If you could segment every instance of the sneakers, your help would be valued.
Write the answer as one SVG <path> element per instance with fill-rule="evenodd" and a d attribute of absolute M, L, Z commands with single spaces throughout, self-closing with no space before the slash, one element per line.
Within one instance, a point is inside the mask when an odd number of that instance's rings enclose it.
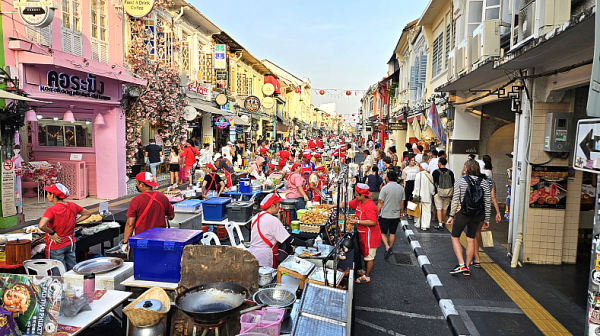
<path fill-rule="evenodd" d="M 388 248 L 384 254 L 384 259 L 387 260 L 393 253 L 393 251 L 391 247 L 389 248 Z"/>
<path fill-rule="evenodd" d="M 444 227 L 443 225 L 439 225 L 435 227 L 436 229 L 441 231 L 442 229 L 443 231 Z"/>
<path fill-rule="evenodd" d="M 450 274 L 457 274 L 461 273 L 466 276 L 469 276 L 470 274 L 470 270 L 464 265 L 457 265 L 454 269 L 450 271 Z"/>

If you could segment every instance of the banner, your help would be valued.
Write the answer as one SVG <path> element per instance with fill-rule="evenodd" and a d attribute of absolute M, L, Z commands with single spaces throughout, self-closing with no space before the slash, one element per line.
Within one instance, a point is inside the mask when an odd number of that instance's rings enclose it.
<path fill-rule="evenodd" d="M 433 131 L 441 142 L 445 144 L 446 142 L 446 136 L 443 126 L 442 128 L 442 123 L 436 108 L 435 104 L 432 102 L 428 115 L 427 120 L 427 124 Z"/>
<path fill-rule="evenodd" d="M 423 138 L 420 125 L 417 117 L 414 117 L 412 125 L 415 136 L 417 139 L 422 140 Z"/>
<path fill-rule="evenodd" d="M 9 158 L 3 162 L 2 167 L 2 195 L 2 209 L 3 217 L 8 217 L 17 215 L 16 207 L 15 198 L 14 199 L 15 191 L 15 183 L 14 164 Z"/>

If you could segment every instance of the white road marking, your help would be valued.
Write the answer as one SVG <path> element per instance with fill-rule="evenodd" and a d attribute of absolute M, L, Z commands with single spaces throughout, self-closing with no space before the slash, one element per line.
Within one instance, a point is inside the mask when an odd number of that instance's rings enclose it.
<path fill-rule="evenodd" d="M 408 237 L 408 236 L 413 234 L 415 233 L 411 230 L 406 230 L 405 232 L 405 236 Z"/>
<path fill-rule="evenodd" d="M 452 300 L 448 299 L 443 299 L 439 301 L 439 305 L 445 318 L 449 315 L 458 315 L 458 313 L 455 308 L 453 303 Z"/>
<path fill-rule="evenodd" d="M 421 267 L 425 264 L 430 264 L 430 262 L 426 255 L 422 255 L 418 257 L 418 262 Z"/>
<path fill-rule="evenodd" d="M 397 332 L 390 330 L 388 330 L 382 327 L 366 321 L 360 319 L 356 319 L 357 324 L 358 323 L 369 327 L 380 331 L 390 335 L 397 336 L 405 336 L 405 335 L 397 333 Z"/>
<path fill-rule="evenodd" d="M 410 223 L 406 220 L 402 219 L 401 222 L 402 226 L 406 226 Z"/>
<path fill-rule="evenodd" d="M 419 242 L 415 240 L 416 241 L 411 241 L 411 247 L 413 250 L 418 247 L 422 247 L 421 246 Z"/>
<path fill-rule="evenodd" d="M 430 274 L 428 275 L 427 276 L 427 280 L 431 289 L 436 286 L 442 286 L 442 284 L 439 278 L 436 274 Z"/>
<path fill-rule="evenodd" d="M 446 318 L 439 316 L 428 315 L 413 313 L 399 311 L 376 308 L 356 306 L 355 309 L 358 310 L 375 312 L 382 313 L 387 313 L 395 315 L 408 317 L 413 318 L 421 318 L 425 319 L 442 320 Z"/>

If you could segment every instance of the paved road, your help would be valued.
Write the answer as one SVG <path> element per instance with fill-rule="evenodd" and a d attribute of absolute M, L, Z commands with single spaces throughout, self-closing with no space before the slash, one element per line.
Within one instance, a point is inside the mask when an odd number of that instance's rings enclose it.
<path fill-rule="evenodd" d="M 374 269 L 371 275 L 371 282 L 367 284 L 355 284 L 355 302 L 354 325 L 355 335 L 412 335 L 452 335 L 440 308 L 412 251 L 404 235 L 403 231 L 400 226 L 397 231 L 398 236 L 394 248 L 394 254 L 386 261 L 383 256 L 384 252 L 383 245 L 378 249 Z M 406 265 L 395 260 L 401 257 L 411 263 Z M 357 162 L 362 162 L 364 158 L 361 154 L 357 154 Z"/>

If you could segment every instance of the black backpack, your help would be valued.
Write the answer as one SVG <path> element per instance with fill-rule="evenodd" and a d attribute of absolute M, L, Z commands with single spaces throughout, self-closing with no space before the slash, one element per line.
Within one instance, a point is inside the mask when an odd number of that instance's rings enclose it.
<path fill-rule="evenodd" d="M 468 216 L 474 216 L 479 214 L 483 211 L 484 207 L 484 192 L 481 183 L 482 179 L 478 176 L 475 184 L 469 176 L 464 176 L 468 184 L 467 188 L 465 192 L 464 197 L 461 203 L 461 211 L 463 215 Z"/>

